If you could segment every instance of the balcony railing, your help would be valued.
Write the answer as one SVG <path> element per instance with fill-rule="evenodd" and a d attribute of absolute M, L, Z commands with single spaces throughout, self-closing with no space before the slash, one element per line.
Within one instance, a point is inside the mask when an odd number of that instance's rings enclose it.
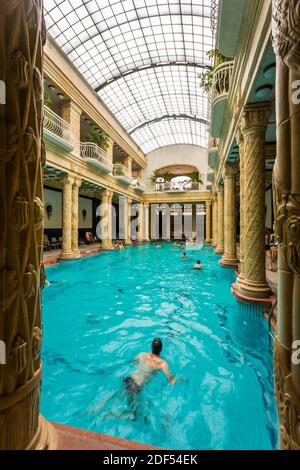
<path fill-rule="evenodd" d="M 107 153 L 96 144 L 91 142 L 85 142 L 80 144 L 80 150 L 82 158 L 89 163 L 97 167 L 105 173 L 111 173 L 113 168 L 113 164 L 107 157 Z"/>
<path fill-rule="evenodd" d="M 129 173 L 127 169 L 123 164 L 117 163 L 118 164 L 114 164 L 113 170 L 113 174 L 118 180 L 124 184 L 129 185 L 133 184 L 132 183 L 132 177 L 130 173 Z"/>
<path fill-rule="evenodd" d="M 146 187 L 143 182 L 142 182 L 140 178 L 136 177 L 134 177 L 132 181 L 132 185 L 134 189 L 138 192 L 142 192 L 140 193 L 146 192 Z"/>
<path fill-rule="evenodd" d="M 44 105 L 44 134 L 47 139 L 53 143 L 59 145 L 65 149 L 70 151 L 74 148 L 73 143 L 73 135 L 71 126 L 58 115 L 50 109 Z"/>
<path fill-rule="evenodd" d="M 231 81 L 234 64 L 234 61 L 229 61 L 219 65 L 215 70 L 214 73 L 212 86 L 211 91 L 211 98 L 212 100 L 220 96 L 228 93 Z"/>
<path fill-rule="evenodd" d="M 196 191 L 201 191 L 203 186 L 202 183 L 198 182 L 186 182 L 182 184 L 169 182 L 164 182 L 166 183 L 156 183 L 156 192 L 164 192 L 173 193 L 180 192 L 178 193 Z"/>

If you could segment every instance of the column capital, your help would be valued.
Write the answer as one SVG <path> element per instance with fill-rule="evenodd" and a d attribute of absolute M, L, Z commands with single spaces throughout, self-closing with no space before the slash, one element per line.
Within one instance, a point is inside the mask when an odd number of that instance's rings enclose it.
<path fill-rule="evenodd" d="M 244 138 L 242 130 L 242 128 L 241 123 L 236 130 L 236 134 L 235 138 L 238 145 L 239 146 L 241 146 L 244 142 Z"/>
<path fill-rule="evenodd" d="M 72 186 L 74 184 L 75 180 L 75 176 L 68 174 L 64 174 L 61 178 L 61 180 L 64 186 Z"/>
<path fill-rule="evenodd" d="M 268 124 L 270 113 L 270 103 L 269 102 L 265 103 L 257 103 L 246 105 L 244 109 L 242 120 L 242 132 L 244 137 L 249 134 L 255 134 L 260 135 L 265 133 Z"/>
<path fill-rule="evenodd" d="M 235 165 L 230 163 L 226 163 L 224 167 L 223 177 L 224 179 L 229 178 L 233 178 L 235 176 L 236 172 L 236 167 Z"/>
<path fill-rule="evenodd" d="M 143 203 L 145 208 L 149 209 L 150 205 L 150 203 L 149 202 L 145 202 Z"/>
<path fill-rule="evenodd" d="M 107 188 L 105 189 L 104 190 L 101 195 L 102 199 L 103 201 L 103 199 L 112 200 L 113 196 L 113 191 Z"/>
<path fill-rule="evenodd" d="M 82 110 L 73 100 L 69 99 L 66 99 L 61 102 L 60 103 L 61 108 L 64 109 L 68 109 L 70 108 L 77 112 L 78 114 L 82 114 Z"/>
<path fill-rule="evenodd" d="M 206 200 L 205 203 L 206 206 L 211 206 L 212 204 L 212 200 Z"/>
<path fill-rule="evenodd" d="M 76 177 L 74 182 L 73 185 L 74 186 L 78 188 L 82 185 L 82 179 L 77 177 Z"/>

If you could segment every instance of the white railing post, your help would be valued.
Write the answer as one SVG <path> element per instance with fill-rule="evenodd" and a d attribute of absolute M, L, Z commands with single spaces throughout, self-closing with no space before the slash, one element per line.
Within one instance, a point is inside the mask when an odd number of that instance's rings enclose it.
<path fill-rule="evenodd" d="M 81 142 L 80 145 L 80 152 L 83 159 L 94 159 L 103 164 L 111 169 L 112 169 L 113 165 L 111 161 L 107 158 L 107 153 L 96 144 L 92 142 Z"/>
<path fill-rule="evenodd" d="M 51 133 L 65 141 L 67 144 L 72 145 L 72 130 L 70 125 L 54 112 L 46 106 L 44 106 L 44 128 Z"/>
<path fill-rule="evenodd" d="M 232 74 L 234 65 L 234 61 L 229 61 L 219 65 L 215 70 L 214 73 L 212 86 L 210 95 L 212 100 L 220 95 L 228 93 L 231 82 Z"/>

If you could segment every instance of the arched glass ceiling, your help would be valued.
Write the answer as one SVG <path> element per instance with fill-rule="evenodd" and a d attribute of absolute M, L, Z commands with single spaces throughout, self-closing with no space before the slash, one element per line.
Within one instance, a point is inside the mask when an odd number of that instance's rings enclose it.
<path fill-rule="evenodd" d="M 199 88 L 197 74 L 210 64 L 205 53 L 213 47 L 213 41 L 211 29 L 211 8 L 214 0 L 44 0 L 47 24 L 49 32 L 117 118 L 145 153 L 162 146 L 177 143 L 185 143 L 203 146 L 207 145 L 207 127 L 202 121 L 207 121 L 208 113 L 207 97 Z"/>

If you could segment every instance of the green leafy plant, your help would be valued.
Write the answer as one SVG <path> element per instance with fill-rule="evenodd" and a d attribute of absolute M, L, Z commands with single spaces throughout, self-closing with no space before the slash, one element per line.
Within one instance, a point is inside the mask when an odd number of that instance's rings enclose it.
<path fill-rule="evenodd" d="M 124 175 L 124 167 L 122 163 L 115 163 L 114 166 L 114 174 L 120 176 Z"/>
<path fill-rule="evenodd" d="M 198 171 L 195 171 L 193 172 L 189 175 L 192 181 L 193 182 L 202 183 L 200 176 Z"/>
<path fill-rule="evenodd" d="M 46 88 L 45 87 L 44 94 L 44 106 L 45 106 L 49 108 L 51 107 L 52 102 L 52 98 L 50 94 Z"/>
<path fill-rule="evenodd" d="M 211 62 L 212 60 L 213 66 L 206 70 L 197 76 L 200 78 L 200 87 L 205 93 L 209 93 L 212 89 L 214 73 L 216 68 L 223 63 L 228 62 L 226 61 L 232 60 L 223 55 L 222 54 L 218 48 L 216 48 L 207 52 L 206 55 Z"/>
<path fill-rule="evenodd" d="M 109 138 L 110 138 L 108 134 L 102 131 L 102 132 L 98 130 L 91 130 L 87 136 L 86 140 L 88 141 L 86 142 L 92 142 L 96 144 L 102 149 L 105 151 L 109 148 Z"/>
<path fill-rule="evenodd" d="M 153 183 L 157 182 L 157 178 L 163 178 L 165 182 L 169 182 L 172 179 L 173 175 L 169 172 L 168 171 L 162 172 L 158 169 L 155 169 L 152 174 L 149 178 L 149 181 Z"/>

